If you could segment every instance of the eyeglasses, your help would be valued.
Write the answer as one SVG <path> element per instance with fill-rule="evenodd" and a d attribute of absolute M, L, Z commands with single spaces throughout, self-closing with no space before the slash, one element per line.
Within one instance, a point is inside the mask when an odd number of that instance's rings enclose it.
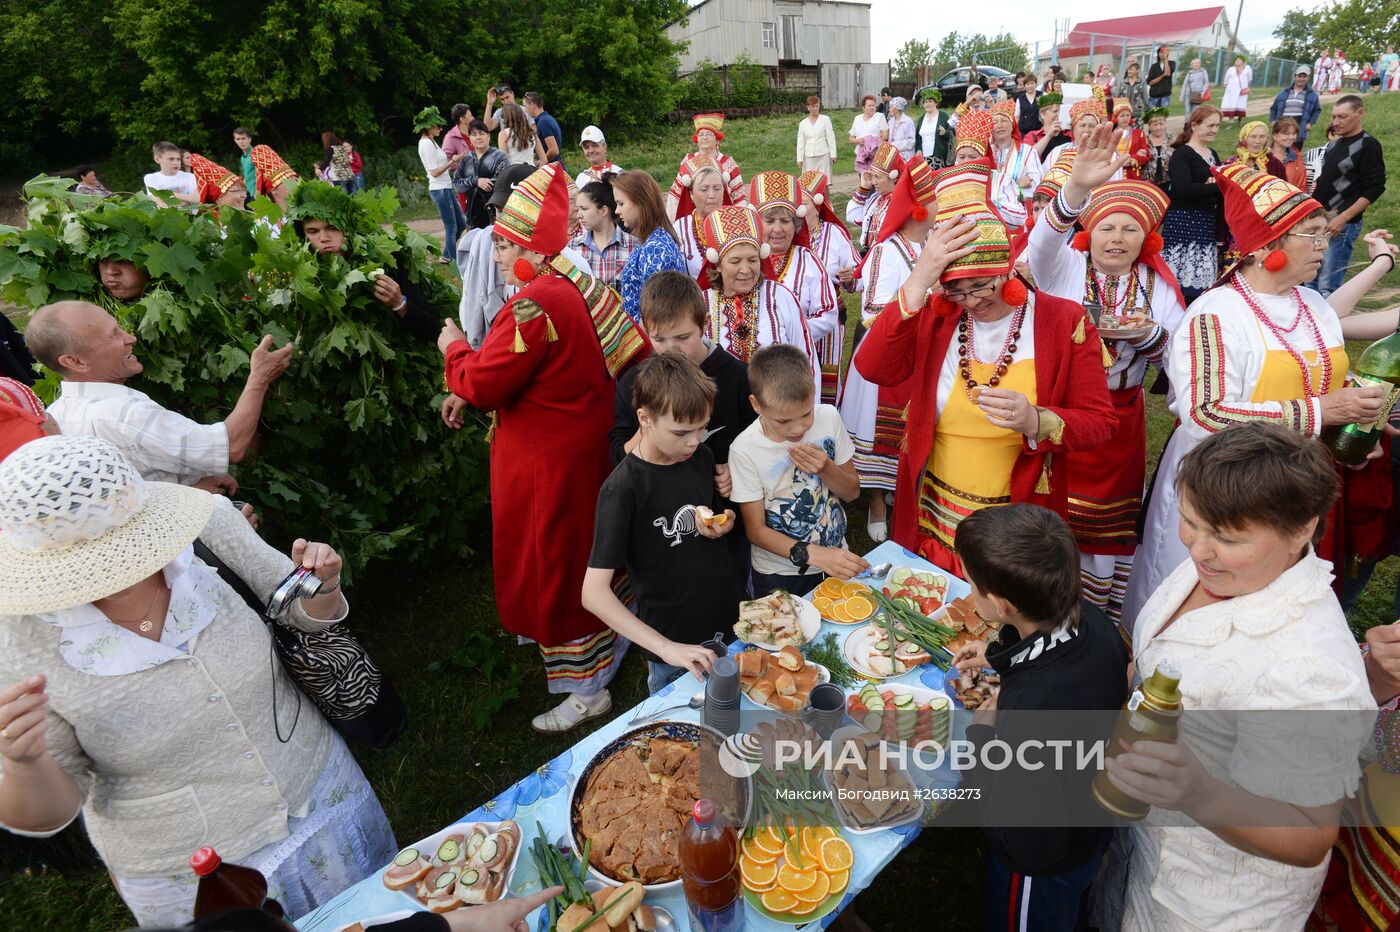
<path fill-rule="evenodd" d="M 1290 232 L 1285 235 L 1309 240 L 1313 249 L 1318 250 L 1325 249 L 1332 237 L 1332 233 L 1325 230 L 1323 232 L 1312 234 L 1294 232 Z"/>
<path fill-rule="evenodd" d="M 997 290 L 997 283 L 993 283 L 987 285 L 964 291 L 945 290 L 944 296 L 951 301 L 958 302 L 970 299 L 978 299 L 987 297 Z"/>

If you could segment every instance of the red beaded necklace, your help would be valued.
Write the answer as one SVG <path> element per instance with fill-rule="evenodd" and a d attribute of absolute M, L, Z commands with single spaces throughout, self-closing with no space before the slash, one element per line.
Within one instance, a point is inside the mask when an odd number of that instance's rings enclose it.
<path fill-rule="evenodd" d="M 969 401 L 975 401 L 973 390 L 980 385 L 971 375 L 971 361 L 991 365 L 993 361 L 983 361 L 977 356 L 972 322 L 969 312 L 963 311 L 960 321 L 958 339 L 959 373 L 964 383 L 964 389 Z M 1016 351 L 1028 305 L 1024 303 L 1015 310 L 1001 350 L 995 360 L 995 370 L 985 385 L 989 388 L 996 387 L 1009 368 Z"/>
<path fill-rule="evenodd" d="M 1275 324 L 1260 305 L 1253 290 L 1240 274 L 1236 273 L 1231 279 L 1231 285 L 1244 301 L 1258 320 L 1273 333 L 1297 364 L 1302 374 L 1306 398 L 1318 397 L 1329 390 L 1332 378 L 1332 366 L 1330 354 L 1315 317 L 1305 303 L 1298 288 L 1292 287 L 1292 295 L 1297 306 L 1297 315 L 1292 325 L 1285 329 Z M 1320 385 L 1315 388 L 1310 367 L 1302 354 L 1283 335 L 1293 332 L 1305 318 L 1309 326 L 1322 371 Z"/>

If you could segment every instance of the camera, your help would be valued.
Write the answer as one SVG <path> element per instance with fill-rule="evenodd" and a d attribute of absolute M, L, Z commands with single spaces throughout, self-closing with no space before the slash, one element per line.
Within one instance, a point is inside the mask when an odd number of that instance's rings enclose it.
<path fill-rule="evenodd" d="M 296 599 L 311 598 L 318 594 L 322 586 L 322 581 L 310 568 L 299 566 L 280 582 L 267 602 L 266 611 L 268 617 L 275 619 L 284 615 Z"/>

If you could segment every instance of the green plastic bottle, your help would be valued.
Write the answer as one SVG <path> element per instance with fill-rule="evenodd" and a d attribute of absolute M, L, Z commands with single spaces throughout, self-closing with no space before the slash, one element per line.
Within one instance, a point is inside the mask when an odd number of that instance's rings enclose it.
<path fill-rule="evenodd" d="M 1400 396 L 1400 328 L 1397 331 L 1367 347 L 1357 362 L 1349 384 L 1357 387 L 1380 386 L 1386 393 L 1380 415 L 1373 421 L 1360 424 L 1333 425 L 1324 429 L 1321 438 L 1335 459 L 1342 464 L 1354 466 L 1362 463 L 1383 435 L 1382 430 L 1396 401 Z"/>

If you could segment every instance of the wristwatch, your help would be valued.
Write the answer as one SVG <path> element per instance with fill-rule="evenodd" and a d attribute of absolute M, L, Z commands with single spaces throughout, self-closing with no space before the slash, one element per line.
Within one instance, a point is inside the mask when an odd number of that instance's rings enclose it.
<path fill-rule="evenodd" d="M 800 541 L 793 544 L 789 552 L 789 558 L 793 565 L 797 567 L 800 573 L 805 573 L 808 568 L 808 544 L 804 541 Z"/>

